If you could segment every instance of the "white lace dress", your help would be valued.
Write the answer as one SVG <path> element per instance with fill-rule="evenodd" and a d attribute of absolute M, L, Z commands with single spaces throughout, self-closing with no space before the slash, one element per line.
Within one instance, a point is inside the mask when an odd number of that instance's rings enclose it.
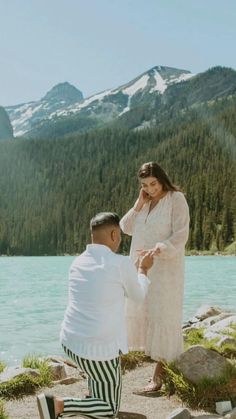
<path fill-rule="evenodd" d="M 152 249 L 157 243 L 161 243 L 161 254 L 155 257 L 154 263 L 148 274 L 151 282 L 145 302 L 139 305 L 128 299 L 126 308 L 129 345 L 129 350 L 142 350 L 154 360 L 164 360 L 169 362 L 177 358 L 183 352 L 182 323 L 183 297 L 184 291 L 184 248 L 188 237 L 189 223 L 189 212 L 187 203 L 184 196 L 181 192 L 168 192 L 149 213 L 149 203 L 145 204 L 139 213 L 132 208 L 122 219 L 120 225 L 124 233 L 132 236 L 131 249 L 130 254 L 133 261 L 137 260 L 137 249 Z"/>

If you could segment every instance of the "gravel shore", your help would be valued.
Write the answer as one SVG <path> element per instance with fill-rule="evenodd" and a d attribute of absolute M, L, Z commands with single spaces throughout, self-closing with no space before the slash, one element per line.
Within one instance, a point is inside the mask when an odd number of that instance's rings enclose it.
<path fill-rule="evenodd" d="M 120 412 L 120 418 L 125 419 L 166 419 L 169 414 L 178 407 L 182 407 L 181 403 L 174 395 L 170 398 L 164 397 L 154 397 L 156 398 L 138 396 L 132 394 L 132 391 L 142 388 L 146 383 L 151 375 L 152 375 L 153 365 L 148 364 L 126 373 L 123 377 L 123 381 L 122 398 Z M 12 400 L 6 402 L 6 409 L 10 419 L 39 419 L 36 403 L 36 399 L 35 396 L 27 396 L 20 400 Z M 49 391 L 59 397 L 67 397 L 72 396 L 81 398 L 86 388 L 86 380 L 81 378 L 77 383 L 69 385 L 55 385 L 49 389 L 45 389 L 42 391 Z M 209 419 L 217 416 L 208 414 L 201 411 L 191 411 L 192 415 L 199 418 L 207 418 Z"/>

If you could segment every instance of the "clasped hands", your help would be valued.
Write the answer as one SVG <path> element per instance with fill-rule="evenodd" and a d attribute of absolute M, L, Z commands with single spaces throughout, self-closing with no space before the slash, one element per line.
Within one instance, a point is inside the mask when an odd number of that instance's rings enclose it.
<path fill-rule="evenodd" d="M 135 263 L 136 268 L 140 271 L 146 271 L 143 273 L 145 273 L 152 267 L 153 263 L 153 259 L 154 257 L 159 255 L 165 248 L 166 247 L 164 243 L 157 243 L 154 248 L 146 250 L 144 249 L 140 249 L 136 250 L 138 257 Z"/>

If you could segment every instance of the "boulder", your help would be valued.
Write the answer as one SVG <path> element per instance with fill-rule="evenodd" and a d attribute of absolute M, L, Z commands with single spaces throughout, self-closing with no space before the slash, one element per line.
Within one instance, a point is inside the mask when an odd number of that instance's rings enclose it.
<path fill-rule="evenodd" d="M 186 322 L 184 323 L 183 328 L 184 329 L 196 328 L 203 327 L 203 325 L 207 326 L 212 325 L 214 321 L 218 321 L 217 317 L 221 316 L 220 317 L 219 320 L 226 317 L 231 315 L 231 313 L 227 313 L 223 312 L 220 308 L 212 306 L 206 305 L 204 305 L 199 308 L 194 316 Z"/>
<path fill-rule="evenodd" d="M 2 384 L 7 382 L 12 379 L 13 379 L 22 375 L 28 375 L 32 377 L 38 377 L 41 375 L 40 374 L 39 370 L 30 368 L 23 368 L 18 366 L 16 367 L 7 367 L 4 371 L 4 372 L 0 374 L 0 383 Z"/>
<path fill-rule="evenodd" d="M 212 316 L 214 316 L 218 315 L 222 313 L 222 310 L 218 307 L 211 306 L 207 305 L 202 305 L 197 311 L 194 317 L 201 321 Z"/>
<path fill-rule="evenodd" d="M 219 333 L 220 332 L 224 332 L 227 330 L 230 332 L 234 330 L 229 326 L 233 324 L 236 325 L 236 315 L 232 315 L 228 317 L 223 319 L 224 320 L 219 321 L 208 328 L 207 331 L 215 332 Z"/>
<path fill-rule="evenodd" d="M 214 379 L 218 377 L 223 374 L 227 366 L 231 365 L 229 361 L 215 351 L 207 349 L 199 345 L 196 345 L 191 347 L 185 352 L 176 360 L 175 365 L 185 378 L 194 383 L 198 383 L 202 379 L 206 377 Z"/>
<path fill-rule="evenodd" d="M 209 317 L 199 323 L 202 327 L 206 327 L 207 328 L 220 321 L 233 315 L 231 314 L 233 313 L 229 313 L 223 312 L 219 314 L 214 316 Z"/>
<path fill-rule="evenodd" d="M 216 412 L 220 414 L 224 414 L 229 412 L 232 411 L 232 405 L 230 400 L 225 400 L 227 401 L 222 401 L 216 402 Z"/>
<path fill-rule="evenodd" d="M 52 380 L 55 381 L 65 379 L 67 376 L 65 368 L 65 365 L 61 362 L 52 361 L 48 361 L 48 364 L 51 370 L 52 374 Z"/>

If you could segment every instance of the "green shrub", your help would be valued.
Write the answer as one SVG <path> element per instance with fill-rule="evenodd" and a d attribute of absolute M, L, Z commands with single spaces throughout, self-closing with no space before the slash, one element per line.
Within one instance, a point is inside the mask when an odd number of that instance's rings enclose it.
<path fill-rule="evenodd" d="M 48 386 L 51 384 L 52 378 L 52 372 L 47 360 L 33 355 L 27 355 L 23 360 L 23 364 L 22 364 L 24 368 L 29 368 L 38 369 L 40 373 L 40 377 L 37 379 L 40 387 L 44 386 Z"/>
<path fill-rule="evenodd" d="M 3 400 L 0 399 L 0 419 L 8 419 L 8 417 L 5 412 L 4 404 Z"/>
<path fill-rule="evenodd" d="M 190 346 L 200 344 L 203 342 L 204 338 L 204 329 L 202 328 L 195 329 L 195 328 L 191 330 L 185 332 L 185 338 L 186 336 L 185 343 L 185 350 L 189 348 Z"/>
<path fill-rule="evenodd" d="M 8 381 L 8 382 L 0 384 L 0 397 L 8 399 L 24 396 L 22 395 L 33 394 L 38 387 L 40 387 L 39 382 L 37 379 L 25 374 L 24 374 Z"/>
<path fill-rule="evenodd" d="M 24 358 L 22 366 L 25 368 L 33 368 L 39 370 L 40 376 L 38 377 L 34 377 L 24 374 L 8 381 L 9 382 L 0 384 L 0 397 L 9 399 L 22 396 L 28 394 L 33 394 L 37 388 L 48 386 L 52 383 L 52 375 L 50 367 L 47 361 L 34 356 L 29 355 Z"/>

